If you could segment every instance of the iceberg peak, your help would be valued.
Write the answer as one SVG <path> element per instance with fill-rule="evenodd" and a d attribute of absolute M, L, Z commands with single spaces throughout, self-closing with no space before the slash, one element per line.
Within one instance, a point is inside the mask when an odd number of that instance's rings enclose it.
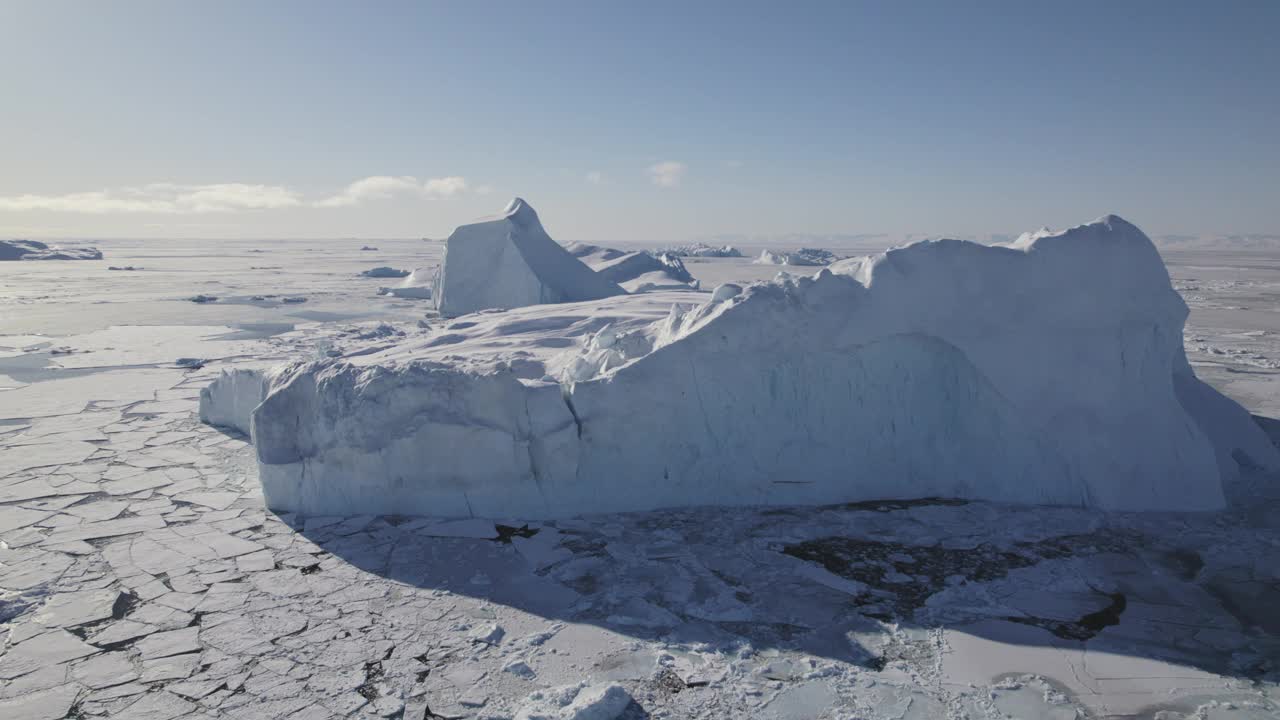
<path fill-rule="evenodd" d="M 528 226 L 532 224 L 540 224 L 537 213 L 524 199 L 517 196 L 507 205 L 502 214 L 502 217 L 515 223 L 522 226 Z"/>

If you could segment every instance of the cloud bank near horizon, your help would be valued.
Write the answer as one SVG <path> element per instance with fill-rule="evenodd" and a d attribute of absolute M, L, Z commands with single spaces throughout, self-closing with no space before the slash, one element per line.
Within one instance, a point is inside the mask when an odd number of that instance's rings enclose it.
<path fill-rule="evenodd" d="M 53 195 L 28 193 L 0 197 L 0 211 L 44 211 L 89 214 L 192 214 L 225 213 L 300 208 L 332 208 L 355 207 L 371 202 L 399 197 L 444 198 L 466 193 L 487 194 L 487 186 L 474 187 L 462 176 L 450 176 L 421 180 L 412 176 L 370 176 L 354 181 L 336 193 L 317 198 L 307 198 L 302 192 L 286 186 L 244 183 L 185 184 L 171 183 L 152 183 L 147 185 Z"/>

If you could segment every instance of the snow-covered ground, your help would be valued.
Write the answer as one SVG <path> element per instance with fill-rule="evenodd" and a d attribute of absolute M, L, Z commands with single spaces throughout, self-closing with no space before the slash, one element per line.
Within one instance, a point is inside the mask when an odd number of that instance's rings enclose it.
<path fill-rule="evenodd" d="M 305 517 L 265 511 L 253 454 L 244 437 L 203 426 L 195 415 L 200 390 L 224 369 L 268 367 L 288 357 L 350 355 L 440 332 L 429 301 L 378 296 L 379 280 L 359 277 L 369 267 L 428 268 L 438 261 L 441 243 L 383 240 L 309 243 L 95 242 L 105 261 L 9 263 L 0 269 L 0 633 L 0 718 L 346 717 L 989 718 L 1087 717 L 1266 718 L 1280 714 L 1280 503 L 1264 485 L 1213 514 L 1125 513 L 933 500 L 812 507 L 694 509 L 583 517 L 544 523 L 427 520 L 395 516 Z M 1188 357 L 1200 376 L 1259 416 L 1280 418 L 1280 253 L 1165 250 L 1172 279 L 1192 310 L 1185 334 Z M 778 268 L 751 264 L 761 248 L 742 247 L 745 258 L 684 258 L 701 287 L 771 278 Z M 498 335 L 468 341 L 501 345 Z"/>

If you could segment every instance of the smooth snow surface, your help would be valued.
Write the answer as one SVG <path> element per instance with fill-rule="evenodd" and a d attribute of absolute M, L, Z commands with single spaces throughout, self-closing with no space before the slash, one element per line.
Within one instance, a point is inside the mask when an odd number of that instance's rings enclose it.
<path fill-rule="evenodd" d="M 1113 216 L 1057 234 L 1040 234 L 1005 248 L 951 240 L 923 242 L 868 258 L 842 261 L 812 277 L 758 284 L 712 302 L 687 302 L 706 295 L 658 293 L 461 319 L 431 335 L 345 362 L 301 362 L 279 372 L 252 420 L 261 479 L 269 507 L 312 514 L 392 513 L 455 516 L 557 518 L 586 513 L 700 505 L 815 504 L 886 498 L 942 497 L 1085 506 L 1114 510 L 1207 510 L 1221 507 L 1241 465 L 1280 469 L 1280 456 L 1245 411 L 1196 379 L 1181 348 L 1186 309 L 1151 242 L 1134 226 Z"/>
<path fill-rule="evenodd" d="M 457 228 L 446 241 L 445 255 L 435 287 L 436 306 L 442 315 L 455 316 L 486 309 L 520 307 L 539 304 L 595 300 L 625 293 L 621 287 L 594 272 L 553 240 L 543 228 L 536 212 L 523 199 L 515 198 L 501 216 Z"/>

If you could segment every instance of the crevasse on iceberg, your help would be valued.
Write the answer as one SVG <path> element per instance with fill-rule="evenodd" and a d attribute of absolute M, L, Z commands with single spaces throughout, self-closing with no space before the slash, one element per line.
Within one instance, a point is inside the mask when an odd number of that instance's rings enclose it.
<path fill-rule="evenodd" d="M 538 518 L 707 504 L 801 504 L 931 496 L 1087 506 L 1117 510 L 1198 510 L 1220 508 L 1241 464 L 1280 468 L 1280 457 L 1243 409 L 1198 380 L 1184 356 L 1181 333 L 1187 312 L 1149 238 L 1123 219 L 1112 216 L 1061 233 L 1029 235 L 1003 248 L 949 240 L 922 242 L 867 258 L 842 261 L 810 278 L 755 285 L 724 301 L 674 308 L 666 318 L 637 317 L 602 328 L 576 321 L 592 313 L 593 302 L 525 310 L 566 316 L 558 327 L 579 327 L 581 341 L 556 381 L 516 372 L 508 362 L 464 355 L 446 356 L 411 350 L 361 358 L 366 364 L 302 363 L 275 372 L 251 422 L 268 506 L 311 514 L 381 513 Z M 634 296 L 598 301 L 615 307 L 650 301 Z"/>

